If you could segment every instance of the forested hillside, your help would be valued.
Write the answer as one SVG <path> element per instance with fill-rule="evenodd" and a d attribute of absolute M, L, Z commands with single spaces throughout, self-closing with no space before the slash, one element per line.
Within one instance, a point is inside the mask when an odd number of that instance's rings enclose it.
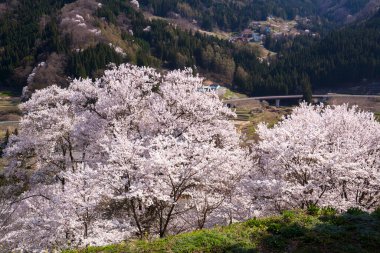
<path fill-rule="evenodd" d="M 244 49 L 222 40 L 197 33 L 176 29 L 166 22 L 157 20 L 149 21 L 134 7 L 129 2 L 117 0 L 113 1 L 105 0 L 98 2 L 91 0 L 82 0 L 69 4 L 62 8 L 63 2 L 59 5 L 47 0 L 37 2 L 24 0 L 12 7 L 9 3 L 7 13 L 1 17 L 1 34 L 2 38 L 0 47 L 1 71 L 0 86 L 18 90 L 28 83 L 32 91 L 45 86 L 49 83 L 56 83 L 62 86 L 67 85 L 66 75 L 73 77 L 98 76 L 97 71 L 103 69 L 110 62 L 118 63 L 129 62 L 139 65 L 160 67 L 172 69 L 197 66 L 202 73 L 211 72 L 228 82 L 232 80 L 235 70 L 234 54 Z M 255 55 L 252 51 L 252 61 L 257 62 Z"/>
<path fill-rule="evenodd" d="M 234 75 L 237 64 L 241 61 L 248 61 L 255 69 L 266 68 L 257 61 L 256 49 L 250 46 L 235 45 L 224 40 L 194 32 L 179 30 L 165 22 L 157 20 L 149 21 L 135 8 L 128 2 L 117 0 L 112 1 L 106 0 L 101 1 L 101 7 L 94 7 L 98 2 L 81 0 L 68 5 L 59 12 L 53 12 L 53 7 L 46 11 L 35 8 L 27 14 L 34 21 L 29 24 L 34 27 L 25 33 L 21 31 L 17 32 L 18 40 L 5 40 L 0 55 L 3 63 L 0 82 L 2 87 L 19 90 L 28 83 L 31 92 L 52 83 L 56 83 L 62 86 L 67 85 L 66 75 L 72 77 L 98 76 L 109 62 L 119 63 L 124 62 L 129 62 L 142 66 L 151 66 L 169 69 L 192 67 L 203 74 L 212 76 L 224 82 L 231 83 Z M 18 20 L 19 10 L 31 9 L 29 1 L 21 1 L 16 9 L 10 11 L 3 19 L 8 18 L 8 22 L 4 22 L 2 36 L 9 39 L 14 33 L 14 29 L 7 28 L 7 24 L 12 20 L 24 30 L 23 19 Z M 89 20 L 81 20 L 87 11 L 92 15 Z M 29 45 L 21 50 L 16 48 L 24 44 Z M 99 31 L 99 35 L 90 33 L 91 30 Z M 91 25 L 93 29 L 82 28 Z M 47 0 L 40 5 L 48 4 Z M 43 15 L 51 12 L 51 16 Z M 70 26 L 65 24 L 71 22 Z"/>
<path fill-rule="evenodd" d="M 322 0 L 317 0 L 316 2 L 319 8 L 319 13 L 324 16 L 333 21 L 341 23 L 349 23 L 361 20 L 366 19 L 375 13 L 379 8 L 380 4 L 380 0 L 340 0 L 336 1 Z"/>
<path fill-rule="evenodd" d="M 174 13 L 190 20 L 194 19 L 199 23 L 201 27 L 207 30 L 211 30 L 215 28 L 226 30 L 238 31 L 246 27 L 249 21 L 256 20 L 264 20 L 271 15 L 287 19 L 293 19 L 298 15 L 303 16 L 325 18 L 331 22 L 346 23 L 366 18 L 375 13 L 380 5 L 379 0 L 340 0 L 336 1 L 322 0 L 313 1 L 307 0 L 246 0 L 238 1 L 224 0 L 220 1 L 212 0 L 205 1 L 193 0 L 142 0 L 140 2 L 145 9 L 156 15 L 163 16 L 173 16 Z"/>
<path fill-rule="evenodd" d="M 276 66 L 274 71 L 285 73 L 297 70 L 298 73 L 306 73 L 310 78 L 312 83 L 317 87 L 323 86 L 334 87 L 352 83 L 359 82 L 363 79 L 371 80 L 380 78 L 380 16 L 378 13 L 377 16 L 364 24 L 355 25 L 336 31 L 330 33 L 320 41 L 317 41 L 309 46 L 302 47 L 302 41 L 296 41 L 293 50 L 286 52 L 283 57 Z"/>
<path fill-rule="evenodd" d="M 291 0 L 287 1 L 277 0 L 255 0 L 233 1 L 227 0 L 219 1 L 207 0 L 209 1 L 189 0 L 143 0 L 139 2 L 148 10 L 159 16 L 168 16 L 173 12 L 177 13 L 186 18 L 197 20 L 204 29 L 209 30 L 216 28 L 227 30 L 238 31 L 245 28 L 250 20 L 264 20 L 270 15 L 276 16 L 286 19 L 294 19 L 296 15 L 309 16 L 316 15 L 316 6 L 314 2 L 309 0 Z"/>
<path fill-rule="evenodd" d="M 291 48 L 280 49 L 278 58 L 274 59 L 269 67 L 260 72 L 245 64 L 241 66 L 244 69 L 237 69 L 235 76 L 235 81 L 243 91 L 253 94 L 266 94 L 270 93 L 267 87 L 284 87 L 279 90 L 285 94 L 300 93 L 306 83 L 311 83 L 314 89 L 326 87 L 348 87 L 352 84 L 358 83 L 364 79 L 369 80 L 378 80 L 380 77 L 380 13 L 364 23 L 357 24 L 341 29 L 332 31 L 320 39 L 307 36 L 296 38 L 292 43 Z"/>
<path fill-rule="evenodd" d="M 48 25 L 46 30 L 40 29 L 40 23 L 43 16 L 50 13 L 53 18 L 56 14 L 56 11 L 60 9 L 66 3 L 72 2 L 72 0 L 23 0 L 18 3 L 16 2 L 4 1 L 3 5 L 7 8 L 4 14 L 0 15 L 0 84 L 4 85 L 4 80 L 8 79 L 13 74 L 15 69 L 21 66 L 30 65 L 36 63 L 38 54 L 46 51 L 53 50 L 60 51 L 65 49 L 57 44 L 59 39 L 57 31 L 51 30 Z M 47 39 L 47 35 L 51 40 L 46 40 L 45 43 L 41 43 L 42 39 Z M 16 74 L 13 81 L 18 82 Z"/>
<path fill-rule="evenodd" d="M 53 83 L 67 87 L 70 78 L 81 77 L 99 77 L 110 61 L 118 64 L 127 62 L 143 66 L 151 66 L 163 69 L 174 69 L 190 67 L 196 72 L 221 83 L 225 83 L 238 90 L 249 95 L 298 94 L 311 87 L 315 89 L 328 86 L 343 87 L 363 79 L 372 80 L 379 78 L 379 34 L 380 24 L 378 15 L 366 21 L 357 23 L 325 33 L 320 37 L 305 35 L 283 41 L 275 37 L 267 36 L 265 43 L 266 47 L 277 52 L 277 56 L 259 60 L 258 48 L 249 44 L 235 43 L 202 33 L 181 29 L 161 19 L 147 19 L 141 11 L 150 11 L 158 15 L 171 15 L 178 12 L 182 16 L 196 20 L 209 29 L 242 30 L 250 19 L 263 19 L 268 15 L 274 15 L 286 18 L 292 18 L 296 15 L 314 15 L 323 2 L 313 3 L 304 0 L 285 1 L 178 1 L 142 0 L 138 6 L 131 1 L 113 0 L 67 0 L 63 1 L 41 0 L 37 1 L 21 0 L 17 2 L 3 0 L 0 18 L 0 87 L 20 92 L 23 86 L 28 85 L 28 94 Z M 339 6 L 353 12 L 360 10 L 366 5 L 366 1 L 354 2 L 346 1 Z M 336 10 L 329 5 L 325 10 Z"/>
<path fill-rule="evenodd" d="M 321 38 L 316 38 L 309 36 L 301 36 L 291 41 L 291 46 L 287 48 L 278 47 L 278 56 L 270 60 L 270 65 L 266 66 L 254 64 L 248 59 L 243 56 L 237 61 L 237 65 L 234 77 L 234 82 L 242 92 L 252 95 L 283 94 L 300 94 L 303 90 L 311 85 L 313 89 L 325 88 L 348 87 L 353 84 L 359 83 L 363 80 L 378 80 L 380 77 L 380 15 L 379 13 L 367 21 L 329 32 Z M 276 43 L 276 39 L 267 40 L 267 46 L 272 47 Z"/>

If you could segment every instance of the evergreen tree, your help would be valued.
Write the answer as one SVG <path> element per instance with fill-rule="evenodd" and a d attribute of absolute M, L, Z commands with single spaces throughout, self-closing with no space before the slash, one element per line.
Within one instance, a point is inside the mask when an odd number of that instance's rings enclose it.
<path fill-rule="evenodd" d="M 301 79 L 300 83 L 302 87 L 302 90 L 303 100 L 308 103 L 312 103 L 312 89 L 309 77 L 307 75 L 303 75 Z"/>

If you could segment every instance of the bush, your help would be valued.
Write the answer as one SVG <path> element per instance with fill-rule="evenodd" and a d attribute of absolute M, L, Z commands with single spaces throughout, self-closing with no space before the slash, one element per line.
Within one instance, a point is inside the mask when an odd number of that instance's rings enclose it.
<path fill-rule="evenodd" d="M 280 230 L 282 226 L 282 224 L 274 222 L 272 224 L 271 222 L 268 226 L 267 231 L 273 234 L 280 234 Z"/>
<path fill-rule="evenodd" d="M 321 208 L 320 213 L 321 215 L 328 216 L 332 216 L 337 214 L 337 210 L 335 208 L 328 206 L 329 207 L 325 207 Z"/>
<path fill-rule="evenodd" d="M 291 224 L 291 225 L 283 227 L 280 231 L 281 235 L 286 238 L 293 238 L 303 236 L 305 233 L 305 228 L 301 227 L 301 225 L 297 224 Z"/>
<path fill-rule="evenodd" d="M 280 249 L 284 249 L 286 246 L 286 242 L 283 237 L 282 237 L 278 235 L 274 235 L 267 238 L 265 240 L 266 245 L 267 245 L 272 248 Z"/>
<path fill-rule="evenodd" d="M 247 226 L 251 228 L 254 227 L 259 227 L 261 225 L 261 221 L 256 218 L 255 218 L 248 220 L 246 223 Z"/>
<path fill-rule="evenodd" d="M 373 216 L 380 219 L 380 207 L 377 207 L 379 208 L 375 208 L 377 209 L 373 212 L 372 213 Z"/>
<path fill-rule="evenodd" d="M 351 207 L 353 208 L 349 208 L 346 213 L 352 215 L 359 215 L 366 214 L 366 212 L 357 207 Z"/>
<path fill-rule="evenodd" d="M 296 215 L 297 214 L 293 211 L 288 210 L 284 211 L 283 210 L 282 215 L 284 220 L 288 222 L 292 220 L 293 220 Z"/>
<path fill-rule="evenodd" d="M 308 206 L 307 209 L 307 214 L 315 216 L 319 214 L 320 213 L 320 209 L 316 204 L 312 204 Z"/>

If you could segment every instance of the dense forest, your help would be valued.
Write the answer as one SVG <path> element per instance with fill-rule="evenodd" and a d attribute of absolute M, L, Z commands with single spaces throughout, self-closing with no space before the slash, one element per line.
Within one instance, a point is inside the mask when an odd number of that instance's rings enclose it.
<path fill-rule="evenodd" d="M 47 26 L 46 32 L 40 32 L 39 29 L 40 20 L 43 15 L 48 14 L 53 16 L 63 5 L 75 1 L 73 0 L 22 0 L 15 4 L 15 6 L 10 5 L 10 10 L 0 17 L 0 82 L 10 77 L 14 69 L 22 65 L 32 64 L 36 62 L 37 55 L 46 50 L 62 50 L 62 47 L 57 48 L 57 43 L 53 44 L 58 40 L 58 31 L 52 26 Z M 50 38 L 46 41 L 51 45 L 42 44 L 40 40 Z"/>
<path fill-rule="evenodd" d="M 172 12 L 177 13 L 186 18 L 192 18 L 198 20 L 202 28 L 209 30 L 216 27 L 223 30 L 227 30 L 238 31 L 245 28 L 250 20 L 265 20 L 270 15 L 287 19 L 294 19 L 296 15 L 308 16 L 312 15 L 316 15 L 316 6 L 312 1 L 306 0 L 295 0 L 283 1 L 279 0 L 239 1 L 214 1 L 210 0 L 206 1 L 194 0 L 142 0 L 140 3 L 155 14 L 161 16 L 168 16 Z"/>
<path fill-rule="evenodd" d="M 272 73 L 289 73 L 295 70 L 299 73 L 306 73 L 316 87 L 322 86 L 326 86 L 330 87 L 359 82 L 363 79 L 367 79 L 371 80 L 380 78 L 380 15 L 376 17 L 364 24 L 356 25 L 340 30 L 331 32 L 321 40 L 314 42 L 311 46 L 303 47 L 301 41 L 296 41 L 291 51 L 285 51 L 283 56 L 275 66 Z"/>
<path fill-rule="evenodd" d="M 210 30 L 217 28 L 230 31 L 238 31 L 245 28 L 250 20 L 264 20 L 270 15 L 290 20 L 294 19 L 297 15 L 301 16 L 316 17 L 319 22 L 324 21 L 322 22 L 345 23 L 348 15 L 355 15 L 361 12 L 371 0 L 358 0 L 336 1 L 319 0 L 315 1 L 305 0 L 252 0 L 234 1 L 224 0 L 220 1 L 210 0 L 205 1 L 195 0 L 141 0 L 140 2 L 143 7 L 156 15 L 169 17 L 177 14 L 184 18 L 191 20 L 194 19 L 200 24 L 203 29 Z"/>
<path fill-rule="evenodd" d="M 283 83 L 291 90 L 295 91 L 297 84 L 288 78 L 303 75 L 308 75 L 314 88 L 327 87 L 342 87 L 357 83 L 364 79 L 371 80 L 375 80 L 380 78 L 380 16 L 380 12 L 369 20 L 363 23 L 356 24 L 337 30 L 331 31 L 320 39 L 309 37 L 299 37 L 294 40 L 290 48 L 283 48 L 277 45 L 277 49 L 280 55 L 271 66 L 269 72 L 270 77 L 278 80 L 278 82 Z M 277 44 L 272 39 L 272 46 Z"/>
<path fill-rule="evenodd" d="M 268 37 L 265 42 L 266 48 L 277 52 L 277 56 L 262 60 L 258 59 L 257 47 L 242 43 L 234 43 L 198 32 L 179 29 L 165 21 L 156 19 L 147 20 L 139 9 L 133 8 L 129 2 L 118 0 L 101 0 L 102 6 L 93 14 L 97 23 L 105 22 L 110 27 L 119 27 L 127 22 L 130 28 L 121 30 L 120 39 L 128 46 L 123 55 L 115 51 L 115 47 L 100 40 L 80 50 L 72 48 L 70 34 L 61 34 L 57 12 L 61 6 L 72 1 L 61 1 L 43 0 L 35 1 L 23 0 L 15 7 L 2 16 L 0 26 L 0 85 L 4 86 L 7 79 L 10 86 L 19 90 L 25 85 L 25 81 L 14 81 L 15 72 L 19 67 L 34 66 L 45 59 L 48 54 L 57 53 L 62 55 L 63 73 L 71 77 L 99 77 L 110 61 L 117 64 L 128 62 L 141 66 L 149 66 L 166 69 L 173 69 L 191 67 L 196 72 L 250 95 L 299 94 L 308 90 L 328 86 L 342 87 L 366 79 L 370 80 L 379 79 L 380 67 L 380 15 L 378 14 L 369 20 L 325 33 L 321 37 L 303 36 L 284 40 Z M 161 6 L 160 14 L 171 11 L 170 8 L 177 6 L 174 2 L 167 6 L 170 1 L 152 1 L 141 1 L 142 6 Z M 192 6 L 208 5 L 213 8 L 214 1 L 186 1 Z M 41 17 L 47 14 L 51 15 L 41 30 Z M 206 16 L 217 22 L 218 18 L 214 18 L 211 14 Z M 224 5 L 220 5 L 227 11 L 231 11 Z M 257 0 L 256 4 L 265 3 Z M 227 22 L 225 28 L 232 24 Z M 274 6 L 280 7 L 281 3 Z"/>
<path fill-rule="evenodd" d="M 329 33 L 321 39 L 310 36 L 302 36 L 295 39 L 290 48 L 278 48 L 280 57 L 271 61 L 269 65 L 258 61 L 256 49 L 248 45 L 233 44 L 223 40 L 193 32 L 176 29 L 165 22 L 156 20 L 147 21 L 140 15 L 129 16 L 133 21 L 134 38 L 138 38 L 139 43 L 144 46 L 146 50 L 140 50 L 145 55 L 139 55 L 137 64 L 163 67 L 170 69 L 182 68 L 188 66 L 196 66 L 205 73 L 213 73 L 223 76 L 224 80 L 231 81 L 239 90 L 248 94 L 264 95 L 269 94 L 283 94 L 300 93 L 311 84 L 316 88 L 326 85 L 333 85 L 337 86 L 358 81 L 364 78 L 371 79 L 379 78 L 378 73 L 380 60 L 378 57 L 380 36 L 378 32 L 380 28 L 379 15 L 362 24 L 354 25 L 338 30 Z M 107 5 L 113 15 L 123 12 L 123 5 Z M 148 26 L 152 27 L 149 32 L 143 30 Z M 110 20 L 117 20 L 113 16 Z"/>
<path fill-rule="evenodd" d="M 302 36 L 295 39 L 290 48 L 279 48 L 279 57 L 269 61 L 269 65 L 259 63 L 256 56 L 257 52 L 248 45 L 235 45 L 198 34 L 193 35 L 174 29 L 171 36 L 164 37 L 161 31 L 170 28 L 163 23 L 156 22 L 150 33 L 140 32 L 137 26 L 136 35 L 145 41 L 149 42 L 152 54 L 167 63 L 165 67 L 172 68 L 178 68 L 196 65 L 206 71 L 224 75 L 228 81 L 233 75 L 233 84 L 238 86 L 241 91 L 251 95 L 280 94 L 299 94 L 307 84 L 309 79 L 314 88 L 348 85 L 366 79 L 372 80 L 380 78 L 380 36 L 379 32 L 380 26 L 380 19 L 378 15 L 367 22 L 350 26 L 342 29 L 329 32 L 321 39 L 310 36 Z M 157 38 L 163 38 L 159 42 Z"/>
<path fill-rule="evenodd" d="M 71 53 L 69 56 L 70 59 L 67 66 L 66 71 L 68 74 L 76 77 L 80 77 L 84 78 L 89 77 L 96 77 L 101 76 L 102 73 L 97 73 L 97 70 L 105 68 L 110 62 L 114 63 L 118 65 L 124 61 L 123 57 L 110 47 L 104 44 L 100 43 L 92 48 L 85 49 L 84 51 L 75 53 Z"/>

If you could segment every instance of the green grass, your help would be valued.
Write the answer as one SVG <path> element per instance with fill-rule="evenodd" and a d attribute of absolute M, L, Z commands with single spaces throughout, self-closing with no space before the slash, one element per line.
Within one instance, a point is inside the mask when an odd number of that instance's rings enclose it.
<path fill-rule="evenodd" d="M 226 252 L 237 253 L 260 252 L 295 252 L 299 253 L 314 252 L 344 253 L 379 252 L 380 246 L 380 211 L 370 214 L 354 210 L 338 216 L 330 209 L 324 210 L 311 210 L 312 215 L 302 211 L 286 211 L 280 216 L 258 219 L 254 219 L 224 227 L 219 227 L 191 232 L 156 240 L 136 240 L 125 243 L 103 247 L 90 247 L 86 249 L 69 251 L 65 253 L 101 252 L 105 253 L 148 252 L 171 252 L 176 253 L 199 252 Z"/>
<path fill-rule="evenodd" d="M 7 130 L 11 132 L 13 132 L 18 125 L 16 122 L 20 120 L 21 114 L 21 112 L 18 106 L 19 106 L 20 102 L 20 98 L 16 97 L 7 97 L 3 94 L 5 93 L 0 93 L 0 142 L 4 137 Z"/>
<path fill-rule="evenodd" d="M 288 107 L 284 107 L 278 108 L 271 107 L 269 108 L 262 108 L 259 110 L 255 110 L 251 113 L 252 110 L 250 110 L 243 108 L 237 108 L 236 111 L 237 117 L 235 120 L 242 122 L 241 124 L 238 124 L 238 128 L 244 135 L 245 141 L 257 141 L 258 137 L 256 131 L 257 125 L 262 122 L 267 123 L 269 127 L 272 127 L 280 121 L 282 116 L 286 115 L 291 113 L 292 108 Z"/>
<path fill-rule="evenodd" d="M 239 108 L 237 108 L 235 112 L 237 116 L 234 120 L 243 121 L 249 121 L 251 117 L 251 115 L 250 110 Z"/>
<path fill-rule="evenodd" d="M 0 91 L 0 97 L 9 97 L 13 96 L 13 93 L 10 91 Z"/>
<path fill-rule="evenodd" d="M 375 115 L 375 119 L 380 122 L 380 112 L 375 112 L 374 115 Z"/>
<path fill-rule="evenodd" d="M 227 88 L 226 87 L 226 91 L 221 98 L 225 100 L 232 99 L 241 98 L 245 98 L 248 96 L 246 95 L 241 93 L 235 92 Z"/>

